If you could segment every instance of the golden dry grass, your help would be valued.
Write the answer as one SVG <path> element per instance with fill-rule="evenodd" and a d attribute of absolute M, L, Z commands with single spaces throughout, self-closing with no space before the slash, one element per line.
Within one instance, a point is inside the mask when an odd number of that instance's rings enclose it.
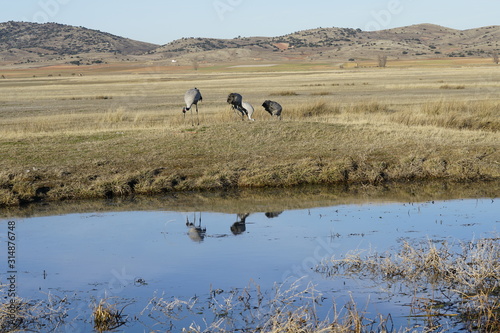
<path fill-rule="evenodd" d="M 376 253 L 363 256 L 358 251 L 346 254 L 343 258 L 335 258 L 327 259 L 316 268 L 318 272 L 331 277 L 341 275 L 370 277 L 377 281 L 381 280 L 390 285 L 401 283 L 411 290 L 415 290 L 415 297 L 412 306 L 414 315 L 422 317 L 458 317 L 460 323 L 470 331 L 489 332 L 497 332 L 500 328 L 500 301 L 499 297 L 500 285 L 500 247 L 497 238 L 486 238 L 461 244 L 461 249 L 457 251 L 452 249 L 450 245 L 444 242 L 439 245 L 430 241 L 424 245 L 415 245 L 404 242 L 399 252 L 395 253 Z M 434 298 L 424 297 L 430 291 L 439 291 Z M 446 310 L 441 309 L 442 304 L 447 304 Z"/>
<path fill-rule="evenodd" d="M 98 332 L 106 332 L 115 330 L 119 327 L 125 325 L 125 316 L 122 314 L 124 307 L 120 310 L 116 307 L 119 306 L 115 303 L 110 303 L 108 299 L 101 299 L 97 305 L 95 305 L 93 310 L 92 315 L 94 322 L 94 329 Z"/>
<path fill-rule="evenodd" d="M 371 69 L 296 71 L 227 71 L 171 72 L 151 69 L 139 74 L 105 73 L 83 76 L 5 79 L 1 81 L 0 114 L 0 205 L 14 205 L 39 199 L 98 198 L 136 194 L 155 194 L 173 191 L 186 190 L 352 183 L 382 184 L 391 181 L 442 179 L 462 181 L 499 179 L 500 173 L 499 153 L 500 99 L 498 76 L 490 66 L 469 68 Z M 194 86 L 200 89 L 204 98 L 200 106 L 200 126 L 192 126 L 191 114 L 182 115 L 183 93 Z M 229 92 L 238 92 L 255 107 L 254 122 L 244 121 L 230 109 L 225 100 Z M 265 99 L 273 99 L 283 104 L 283 122 L 271 118 L 260 105 Z M 463 89 L 439 89 L 446 84 L 465 87 Z"/>
<path fill-rule="evenodd" d="M 68 315 L 69 309 L 66 297 L 60 298 L 49 293 L 47 299 L 38 301 L 29 300 L 16 297 L 0 304 L 0 332 L 35 332 L 56 330 L 64 322 Z M 7 299 L 7 292 L 5 286 L 0 286 L 0 292 L 5 295 L 4 299 Z"/>

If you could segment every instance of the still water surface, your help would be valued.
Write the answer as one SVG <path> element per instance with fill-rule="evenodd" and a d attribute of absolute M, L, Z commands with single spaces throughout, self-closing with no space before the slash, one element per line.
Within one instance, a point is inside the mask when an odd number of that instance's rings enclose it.
<path fill-rule="evenodd" d="M 231 213 L 159 210 L 67 214 L 53 216 L 0 219 L 1 236 L 5 237 L 8 221 L 15 220 L 17 241 L 17 295 L 26 299 L 47 299 L 48 295 L 69 299 L 67 323 L 55 331 L 92 331 L 90 301 L 110 297 L 122 304 L 129 304 L 123 312 L 129 316 L 129 322 L 117 331 L 136 332 L 171 329 L 177 332 L 195 322 L 204 328 L 203 319 L 214 320 L 201 312 L 184 314 L 179 320 L 166 319 L 160 324 L 142 312 L 152 297 L 188 300 L 196 295 L 203 302 L 213 290 L 227 292 L 257 285 L 264 291 L 272 289 L 275 284 L 302 278 L 302 283 L 312 281 L 328 300 L 334 300 L 341 307 L 351 296 L 361 305 L 370 304 L 367 309 L 375 317 L 378 312 L 386 316 L 391 313 L 397 327 L 408 325 L 409 308 L 405 305 L 408 300 L 384 291 L 382 287 L 363 281 L 349 280 L 344 277 L 326 277 L 314 272 L 314 268 L 322 259 L 334 256 L 339 257 L 351 250 L 397 251 L 403 241 L 426 240 L 456 242 L 498 235 L 500 219 L 500 200 L 492 198 L 441 200 L 441 201 L 347 204 L 273 212 L 264 211 Z M 331 316 L 331 308 L 326 302 L 319 314 Z M 2 283 L 7 278 L 2 269 Z"/>

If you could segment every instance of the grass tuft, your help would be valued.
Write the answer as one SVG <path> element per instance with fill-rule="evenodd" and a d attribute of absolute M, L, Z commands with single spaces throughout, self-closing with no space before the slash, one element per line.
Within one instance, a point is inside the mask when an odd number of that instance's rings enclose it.
<path fill-rule="evenodd" d="M 384 104 L 376 101 L 370 101 L 368 102 L 356 103 L 352 104 L 347 108 L 346 112 L 349 113 L 361 113 L 368 114 L 384 112 L 388 111 L 388 107 Z"/>
<path fill-rule="evenodd" d="M 313 92 L 312 91 L 311 96 L 325 96 L 332 95 L 332 92 L 324 91 L 320 91 L 322 92 Z"/>
<path fill-rule="evenodd" d="M 297 92 L 288 90 L 289 91 L 282 91 L 274 92 L 270 93 L 270 96 L 298 96 L 299 94 Z"/>
<path fill-rule="evenodd" d="M 119 123 L 124 121 L 128 119 L 127 118 L 124 107 L 120 107 L 115 110 L 109 110 L 102 115 L 101 118 L 101 122 L 104 123 Z"/>
<path fill-rule="evenodd" d="M 314 103 L 298 106 L 290 110 L 289 113 L 295 119 L 300 119 L 315 118 L 327 116 L 333 116 L 340 113 L 341 107 L 334 105 L 322 100 L 319 100 Z"/>
<path fill-rule="evenodd" d="M 68 311 L 66 298 L 62 298 L 49 294 L 47 300 L 41 301 L 34 301 L 17 298 L 13 298 L 8 302 L 0 304 L 0 332 L 30 332 L 55 331 L 66 319 Z"/>
<path fill-rule="evenodd" d="M 376 280 L 382 280 L 389 284 L 400 283 L 416 291 L 424 293 L 429 290 L 439 290 L 442 298 L 415 298 L 413 307 L 417 317 L 421 312 L 432 313 L 433 317 L 456 316 L 465 324 L 467 328 L 484 332 L 497 332 L 500 326 L 500 243 L 498 238 L 485 238 L 475 242 L 463 243 L 456 252 L 446 243 L 429 242 L 422 245 L 414 245 L 404 242 L 402 247 L 398 253 L 374 253 L 363 257 L 359 251 L 348 253 L 342 259 L 332 258 L 323 262 L 317 266 L 316 271 L 330 277 L 341 275 L 352 276 L 370 276 Z M 448 303 L 446 312 L 442 312 L 435 304 Z"/>
<path fill-rule="evenodd" d="M 124 325 L 126 321 L 124 315 L 122 314 L 124 307 L 120 310 L 117 309 L 117 304 L 111 304 L 106 300 L 100 300 L 96 307 L 95 305 L 92 315 L 94 322 L 94 329 L 98 332 L 112 331 Z"/>

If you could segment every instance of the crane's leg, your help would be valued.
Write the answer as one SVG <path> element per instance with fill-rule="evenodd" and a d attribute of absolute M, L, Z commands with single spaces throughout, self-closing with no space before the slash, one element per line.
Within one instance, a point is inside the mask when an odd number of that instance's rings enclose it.
<path fill-rule="evenodd" d="M 242 121 L 244 121 L 245 114 L 246 115 L 248 115 L 248 113 L 246 109 L 242 107 L 241 106 L 242 112 L 241 110 L 242 116 Z"/>
<path fill-rule="evenodd" d="M 242 107 L 241 108 L 242 111 L 241 111 L 244 115 L 248 115 L 248 113 L 246 109 Z"/>
<path fill-rule="evenodd" d="M 198 110 L 198 106 L 196 103 L 196 108 L 197 122 L 198 127 L 200 125 L 199 116 Z"/>

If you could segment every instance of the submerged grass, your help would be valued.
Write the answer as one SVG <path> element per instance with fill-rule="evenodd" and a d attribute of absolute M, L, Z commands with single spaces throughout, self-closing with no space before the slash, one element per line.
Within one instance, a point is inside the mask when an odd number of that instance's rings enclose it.
<path fill-rule="evenodd" d="M 128 325 L 143 326 L 147 330 L 151 320 L 156 331 L 172 331 L 198 333 L 205 332 L 264 332 L 268 333 L 291 332 L 302 332 L 321 333 L 326 332 L 347 333 L 390 332 L 394 325 L 390 316 L 385 317 L 380 315 L 370 318 L 365 309 L 360 308 L 352 298 L 345 305 L 334 304 L 327 315 L 319 313 L 318 309 L 328 305 L 325 296 L 311 284 L 304 285 L 300 279 L 291 283 L 277 284 L 270 290 L 262 291 L 259 285 L 252 282 L 246 288 L 229 290 L 211 289 L 206 300 L 197 296 L 184 300 L 164 295 L 153 295 L 139 313 L 124 315 L 124 307 L 118 311 L 119 305 L 107 299 L 102 299 L 96 304 L 91 304 L 92 311 L 91 318 L 85 320 L 86 312 L 81 310 L 74 319 L 71 310 L 71 302 L 59 302 L 58 308 L 54 309 L 46 302 L 36 303 L 19 300 L 16 304 L 17 320 L 12 321 L 1 311 L 0 322 L 3 332 L 30 331 L 54 331 L 62 329 L 80 330 L 88 322 L 93 323 L 94 330 L 98 332 L 114 331 L 121 326 L 126 331 Z M 400 327 L 396 332 L 412 332 L 412 327 Z"/>
<path fill-rule="evenodd" d="M 405 327 L 397 327 L 390 314 L 377 314 L 359 305 L 352 297 L 341 304 L 318 290 L 316 286 L 301 279 L 277 284 L 268 290 L 263 290 L 252 280 L 246 288 L 226 290 L 211 288 L 206 295 L 183 300 L 163 294 L 155 294 L 147 302 L 139 313 L 125 313 L 126 306 L 119 305 L 119 301 L 108 298 L 90 304 L 91 313 L 88 320 L 98 332 L 112 331 L 119 327 L 151 325 L 157 330 L 177 331 L 197 333 L 206 332 L 309 332 L 313 333 L 334 332 L 338 333 L 399 332 L 446 332 L 441 319 L 446 318 L 446 326 L 453 330 L 465 330 L 471 332 L 498 332 L 500 320 L 500 243 L 498 238 L 485 238 L 453 246 L 437 240 L 413 244 L 405 241 L 397 253 L 348 253 L 342 257 L 326 259 L 316 267 L 316 272 L 335 279 L 341 276 L 371 278 L 379 285 L 383 283 L 387 284 L 387 290 L 396 290 L 403 295 L 414 294 L 409 312 L 414 321 Z M 0 309 L 0 323 L 2 331 L 47 330 L 69 327 L 76 328 L 84 323 L 75 323 L 70 309 L 72 302 L 65 299 L 59 299 L 49 295 L 49 301 L 32 302 L 16 299 L 9 308 L 4 304 Z M 79 311 L 80 320 L 87 314 Z"/>
<path fill-rule="evenodd" d="M 17 298 L 12 298 L 7 302 L 0 304 L 0 332 L 36 332 L 49 330 L 53 330 L 65 323 L 69 309 L 66 298 L 62 298 L 49 294 L 46 300 L 36 301 Z M 7 294 L 1 286 L 0 289 L 6 296 Z"/>
<path fill-rule="evenodd" d="M 394 254 L 390 253 L 375 253 L 362 256 L 360 252 L 346 254 L 342 259 L 333 258 L 323 261 L 315 270 L 329 277 L 341 275 L 370 277 L 378 281 L 383 281 L 388 284 L 401 283 L 411 290 L 415 290 L 415 295 L 430 294 L 429 297 L 415 296 L 412 306 L 414 316 L 426 316 L 430 318 L 453 317 L 469 331 L 488 332 L 498 332 L 500 325 L 500 246 L 498 238 L 488 238 L 461 244 L 460 251 L 453 251 L 450 245 L 444 242 L 440 243 L 430 241 L 422 245 L 414 245 L 404 242 L 400 251 Z"/>
<path fill-rule="evenodd" d="M 112 331 L 122 326 L 126 323 L 126 319 L 123 313 L 124 307 L 120 310 L 118 310 L 118 304 L 110 302 L 110 299 L 101 299 L 98 304 L 94 306 L 92 315 L 94 324 L 94 329 L 98 332 L 103 332 Z"/>

